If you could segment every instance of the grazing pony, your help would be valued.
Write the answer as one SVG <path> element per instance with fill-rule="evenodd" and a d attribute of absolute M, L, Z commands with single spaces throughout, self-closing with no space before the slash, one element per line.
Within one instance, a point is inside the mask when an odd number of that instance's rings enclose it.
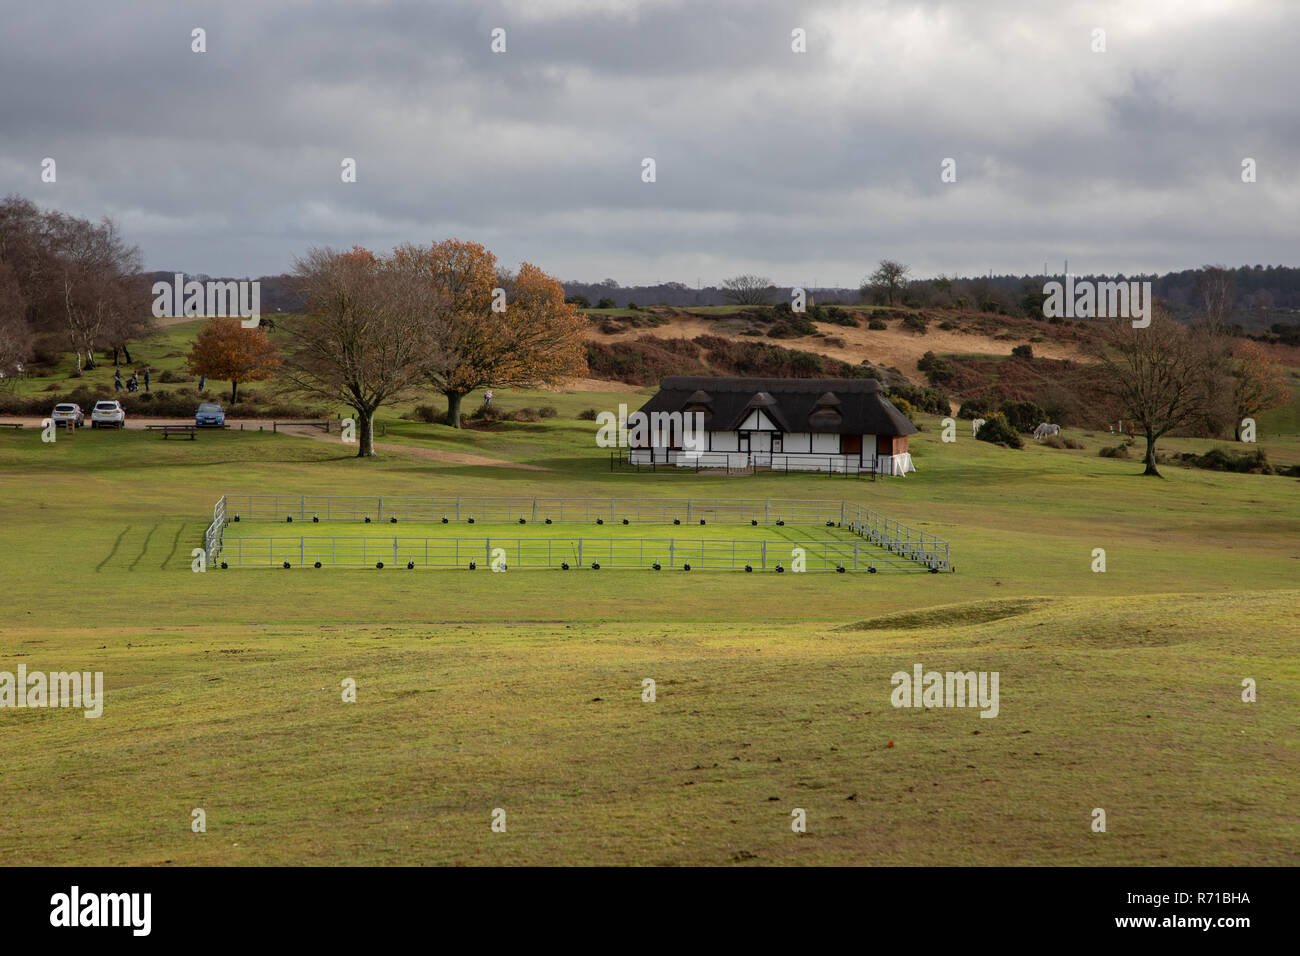
<path fill-rule="evenodd" d="M 1035 430 L 1033 435 L 1036 441 L 1048 436 L 1059 436 L 1060 430 L 1060 426 L 1055 424 L 1041 423 Z"/>
<path fill-rule="evenodd" d="M 977 418 L 972 421 L 972 436 L 973 438 L 977 437 L 980 427 L 986 423 L 986 420 L 982 418 Z"/>

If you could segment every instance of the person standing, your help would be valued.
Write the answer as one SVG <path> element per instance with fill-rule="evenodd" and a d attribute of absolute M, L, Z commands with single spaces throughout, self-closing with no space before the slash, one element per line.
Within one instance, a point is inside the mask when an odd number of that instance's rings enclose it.
<path fill-rule="evenodd" d="M 492 389 L 488 389 L 484 394 L 484 403 L 485 407 L 490 406 L 493 395 Z"/>
<path fill-rule="evenodd" d="M 144 380 L 145 392 L 150 392 L 150 370 L 147 366 L 145 370 Z"/>
<path fill-rule="evenodd" d="M 114 383 L 115 391 L 118 392 L 122 391 L 123 385 L 120 369 L 115 369 L 114 376 Z"/>

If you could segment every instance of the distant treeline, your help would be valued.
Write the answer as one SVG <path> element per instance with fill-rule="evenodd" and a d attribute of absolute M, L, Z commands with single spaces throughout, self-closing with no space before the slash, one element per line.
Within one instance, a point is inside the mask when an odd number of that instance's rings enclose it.
<path fill-rule="evenodd" d="M 956 308 L 1041 318 L 1042 283 L 1059 276 L 994 276 L 911 279 L 902 291 L 900 305 L 918 308 Z M 1231 322 L 1248 329 L 1264 329 L 1276 323 L 1300 324 L 1300 268 L 1256 265 L 1227 270 L 1233 279 Z M 611 278 L 593 284 L 572 280 L 562 282 L 566 296 L 590 307 L 666 306 L 683 308 L 732 304 L 724 290 L 716 286 L 693 288 L 677 281 L 648 286 L 621 286 Z M 1123 279 L 1151 281 L 1153 294 L 1179 319 L 1191 320 L 1204 311 L 1197 285 L 1198 270 L 1191 269 L 1162 275 L 1098 275 L 1076 276 L 1100 282 Z M 304 305 L 301 294 L 293 289 L 290 275 L 260 276 L 262 312 L 300 313 Z M 826 305 L 872 303 L 876 298 L 872 291 L 855 288 L 817 288 L 805 290 L 814 302 Z M 767 297 L 772 304 L 791 301 L 792 287 L 772 286 Z M 173 273 L 149 273 L 150 281 L 171 281 Z M 187 279 L 224 278 L 191 274 Z"/>

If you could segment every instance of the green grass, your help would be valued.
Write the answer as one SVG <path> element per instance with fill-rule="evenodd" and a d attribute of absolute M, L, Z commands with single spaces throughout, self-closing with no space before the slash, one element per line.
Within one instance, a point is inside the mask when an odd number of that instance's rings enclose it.
<path fill-rule="evenodd" d="M 1295 864 L 1299 829 L 1294 800 L 1300 689 L 1300 487 L 1294 479 L 1167 468 L 1164 481 L 1140 477 L 1141 463 L 1097 458 L 1109 435 L 1085 435 L 1083 451 L 941 442 L 936 418 L 912 439 L 918 474 L 876 482 L 821 476 L 611 472 L 592 423 L 563 418 L 472 432 L 389 420 L 383 456 L 360 461 L 342 444 L 254 432 L 205 433 L 190 443 L 134 432 L 85 432 L 46 446 L 35 429 L 0 434 L 0 574 L 7 585 L 0 629 L 0 670 L 103 670 L 108 700 L 98 721 L 67 710 L 0 710 L 0 862 L 11 864 L 440 863 L 815 864 Z M 221 493 L 450 496 L 848 498 L 952 542 L 955 575 L 607 574 L 329 571 L 191 573 L 190 560 Z M 968 709 L 892 709 L 890 675 L 918 663 L 935 670 L 998 670 L 1002 711 L 991 721 Z M 467 452 L 545 470 L 457 464 L 417 456 L 419 449 Z M 1296 458 L 1299 442 L 1261 435 L 1272 459 Z M 620 397 L 576 394 L 556 399 L 577 410 Z M 808 810 L 808 834 L 790 832 L 790 810 Z M 1093 807 L 1107 809 L 1108 833 L 1089 831 Z M 492 808 L 507 810 L 508 833 L 489 831 Z M 389 526 L 312 526 L 390 536 Z M 206 809 L 208 833 L 189 832 L 193 808 Z M 1242 679 L 1258 681 L 1258 703 L 1240 701 Z M 340 701 L 343 679 L 357 680 L 357 704 Z M 642 703 L 642 679 L 657 681 L 657 702 Z M 1094 548 L 1106 549 L 1107 572 L 1092 572 Z M 673 534 L 720 534 L 683 523 Z M 645 530 L 604 525 L 608 538 Z"/>
<path fill-rule="evenodd" d="M 676 570 L 688 563 L 692 570 L 739 570 L 748 565 L 757 570 L 791 569 L 799 548 L 807 571 L 866 568 L 924 570 L 921 566 L 870 543 L 847 530 L 814 526 L 729 524 L 700 525 L 665 522 L 583 522 L 533 523 L 469 521 L 405 521 L 326 520 L 318 523 L 308 520 L 242 520 L 225 525 L 221 558 L 235 567 L 313 564 L 370 566 L 381 562 L 394 567 L 407 564 L 466 568 L 470 561 L 487 568 L 496 553 L 508 568 L 538 570 L 568 563 L 575 569 L 597 561 L 603 569 L 644 569 L 655 562 Z"/>

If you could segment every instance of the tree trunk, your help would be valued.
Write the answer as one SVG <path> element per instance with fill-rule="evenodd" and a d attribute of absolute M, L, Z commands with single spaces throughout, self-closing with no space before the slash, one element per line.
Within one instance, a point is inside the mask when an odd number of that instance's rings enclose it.
<path fill-rule="evenodd" d="M 121 347 L 125 358 L 125 362 L 129 365 L 132 364 L 132 359 L 127 345 L 123 344 Z"/>
<path fill-rule="evenodd" d="M 1146 433 L 1146 447 L 1145 468 L 1144 475 L 1161 477 L 1156 465 L 1155 448 L 1156 437 L 1149 429 Z"/>
<path fill-rule="evenodd" d="M 355 409 L 357 413 L 358 425 L 358 444 L 359 448 L 357 457 L 375 457 L 373 437 L 373 426 L 374 410 Z"/>
<path fill-rule="evenodd" d="M 232 406 L 236 403 L 237 399 L 237 392 L 238 382 L 232 380 L 231 384 L 232 386 L 231 402 Z"/>
<path fill-rule="evenodd" d="M 115 368 L 118 367 L 119 363 L 118 359 L 119 355 L 119 347 L 115 346 L 112 349 L 112 363 Z"/>
<path fill-rule="evenodd" d="M 1234 441 L 1240 442 L 1241 438 L 1241 417 L 1239 414 L 1238 419 L 1234 425 Z"/>
<path fill-rule="evenodd" d="M 463 393 L 456 391 L 444 391 L 448 406 L 447 416 L 444 423 L 455 428 L 461 428 L 460 416 L 461 412 L 461 404 Z"/>
<path fill-rule="evenodd" d="M 85 365 L 85 370 L 94 370 L 97 366 L 94 359 L 93 350 L 89 348 L 87 350 L 87 359 Z"/>

